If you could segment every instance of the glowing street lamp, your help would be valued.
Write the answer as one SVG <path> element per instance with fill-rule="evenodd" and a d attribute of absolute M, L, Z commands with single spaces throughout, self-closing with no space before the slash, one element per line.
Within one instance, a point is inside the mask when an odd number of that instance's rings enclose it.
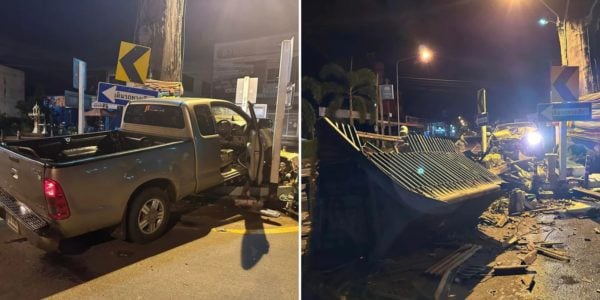
<path fill-rule="evenodd" d="M 549 22 L 548 20 L 544 18 L 540 18 L 538 21 L 538 24 L 541 26 L 546 26 Z"/>
<path fill-rule="evenodd" d="M 423 45 L 422 45 L 420 46 L 419 47 L 419 60 L 424 63 L 429 63 L 433 58 L 433 51 L 427 47 Z"/>
<path fill-rule="evenodd" d="M 399 111 L 400 113 L 399 94 L 399 72 L 398 74 L 399 63 L 401 62 L 413 60 L 416 58 L 423 63 L 428 63 L 432 60 L 434 55 L 433 51 L 424 45 L 420 45 L 418 49 L 418 55 L 409 57 L 408 58 L 400 59 L 396 61 L 396 96 L 395 94 L 397 105 L 397 124 L 398 132 L 400 132 L 400 118 Z M 391 128 L 390 131 L 391 133 Z"/>

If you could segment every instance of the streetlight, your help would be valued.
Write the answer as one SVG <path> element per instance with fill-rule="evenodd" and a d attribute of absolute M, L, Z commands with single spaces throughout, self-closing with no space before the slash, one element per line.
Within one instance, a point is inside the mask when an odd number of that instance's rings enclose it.
<path fill-rule="evenodd" d="M 425 63 L 429 63 L 433 58 L 433 54 L 432 50 L 427 47 L 423 45 L 420 45 L 419 48 L 419 58 L 421 62 Z"/>
<path fill-rule="evenodd" d="M 398 69 L 399 67 L 399 63 L 402 62 L 412 60 L 418 56 L 419 61 L 426 64 L 430 62 L 433 58 L 434 54 L 431 49 L 424 45 L 420 45 L 418 48 L 418 55 L 409 57 L 408 58 L 400 59 L 396 61 L 396 91 L 397 113 L 397 128 L 398 134 L 400 131 L 400 118 L 399 111 L 400 113 L 399 94 L 399 73 Z M 391 129 L 390 132 L 391 134 Z"/>

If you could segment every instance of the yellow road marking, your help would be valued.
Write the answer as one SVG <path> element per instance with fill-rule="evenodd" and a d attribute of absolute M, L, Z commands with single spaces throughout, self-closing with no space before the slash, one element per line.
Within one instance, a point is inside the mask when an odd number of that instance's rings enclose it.
<path fill-rule="evenodd" d="M 272 234 L 291 233 L 298 232 L 299 230 L 298 226 L 289 226 L 287 227 L 281 227 L 261 229 L 243 229 L 221 228 L 213 228 L 212 231 L 215 232 L 225 232 L 239 234 Z"/>

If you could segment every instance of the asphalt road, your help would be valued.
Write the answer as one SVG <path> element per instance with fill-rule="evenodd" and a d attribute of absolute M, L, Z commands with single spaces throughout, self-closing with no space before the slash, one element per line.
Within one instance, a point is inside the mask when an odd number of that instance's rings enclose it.
<path fill-rule="evenodd" d="M 267 218 L 232 207 L 211 204 L 196 208 L 182 217 L 165 236 L 149 244 L 139 245 L 113 239 L 106 233 L 98 232 L 76 239 L 71 255 L 48 254 L 34 247 L 7 227 L 4 221 L 0 219 L 0 299 L 38 299 L 44 297 L 54 297 L 64 299 L 119 298 L 156 299 L 179 298 L 225 299 L 296 299 L 298 294 L 298 222 L 288 217 Z"/>

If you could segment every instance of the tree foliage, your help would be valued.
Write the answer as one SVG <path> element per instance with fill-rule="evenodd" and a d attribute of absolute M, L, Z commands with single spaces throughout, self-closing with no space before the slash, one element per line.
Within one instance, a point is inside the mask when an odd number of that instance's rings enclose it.
<path fill-rule="evenodd" d="M 327 64 L 322 69 L 319 75 L 322 83 L 322 96 L 330 101 L 327 106 L 327 115 L 333 118 L 338 110 L 347 103 L 351 115 L 353 111 L 359 111 L 360 123 L 365 123 L 368 115 L 371 115 L 371 123 L 374 118 L 376 98 L 376 75 L 370 69 L 364 68 L 354 71 L 347 71 L 337 64 Z"/>
<path fill-rule="evenodd" d="M 325 115 L 333 119 L 337 119 L 336 114 L 339 109 L 346 106 L 352 111 L 359 111 L 359 123 L 365 123 L 370 114 L 370 122 L 374 121 L 376 97 L 376 75 L 371 70 L 364 68 L 354 71 L 347 71 L 337 64 L 327 64 L 321 70 L 319 74 L 319 79 L 308 77 L 302 78 L 302 118 L 303 134 L 305 137 L 312 138 L 314 132 L 314 128 L 318 115 L 318 107 L 326 107 Z"/>

